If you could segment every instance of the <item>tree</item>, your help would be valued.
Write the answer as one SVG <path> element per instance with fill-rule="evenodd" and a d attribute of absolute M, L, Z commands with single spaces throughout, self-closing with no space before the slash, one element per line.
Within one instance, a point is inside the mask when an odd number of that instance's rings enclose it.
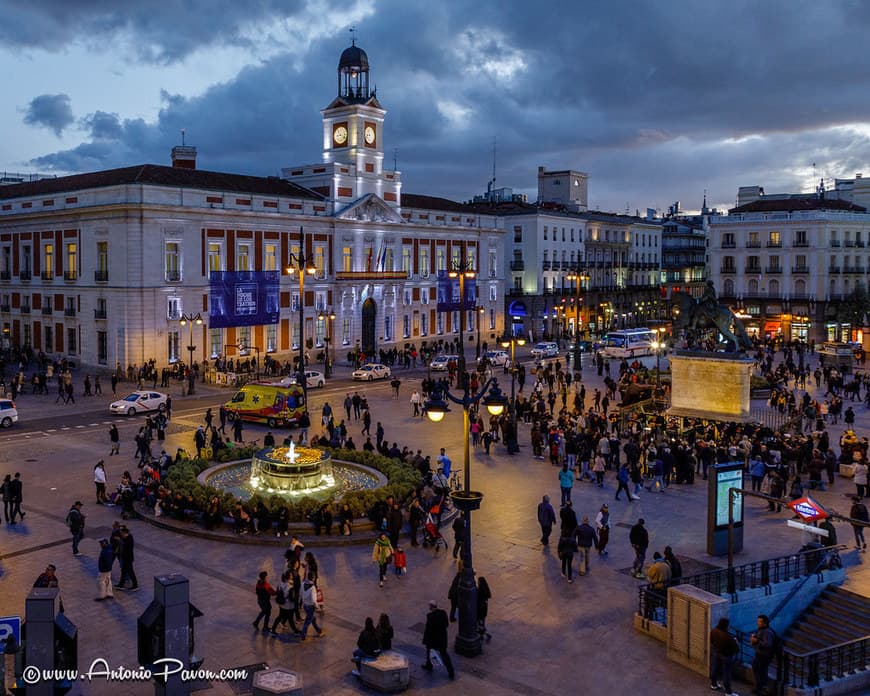
<path fill-rule="evenodd" d="M 865 325 L 865 319 L 870 313 L 870 294 L 868 291 L 867 285 L 862 283 L 857 285 L 853 291 L 848 295 L 844 299 L 837 308 L 836 317 L 838 324 L 847 324 L 853 327 L 860 327 Z"/>

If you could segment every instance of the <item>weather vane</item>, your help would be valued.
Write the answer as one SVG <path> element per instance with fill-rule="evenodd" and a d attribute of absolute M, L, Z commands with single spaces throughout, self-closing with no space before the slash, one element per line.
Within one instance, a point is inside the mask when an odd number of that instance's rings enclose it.
<path fill-rule="evenodd" d="M 356 29 L 354 24 L 349 30 L 351 34 L 352 38 L 352 46 L 355 46 L 355 37 Z"/>

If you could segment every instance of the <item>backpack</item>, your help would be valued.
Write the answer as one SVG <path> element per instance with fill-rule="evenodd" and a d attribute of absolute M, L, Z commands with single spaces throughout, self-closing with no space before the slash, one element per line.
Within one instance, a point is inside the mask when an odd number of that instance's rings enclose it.
<path fill-rule="evenodd" d="M 275 598 L 276 604 L 283 605 L 286 601 L 286 596 L 284 592 L 283 587 L 279 586 Z"/>
<path fill-rule="evenodd" d="M 72 510 L 70 510 L 67 515 L 65 519 L 65 523 L 68 528 L 72 528 L 73 524 L 71 517 L 72 513 Z"/>

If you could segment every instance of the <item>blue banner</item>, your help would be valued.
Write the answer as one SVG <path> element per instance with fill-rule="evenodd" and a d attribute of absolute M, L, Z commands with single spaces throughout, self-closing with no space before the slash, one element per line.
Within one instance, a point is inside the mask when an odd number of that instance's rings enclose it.
<path fill-rule="evenodd" d="M 451 278 L 448 271 L 442 270 L 437 272 L 437 303 L 436 308 L 438 312 L 458 311 L 463 309 L 472 311 L 477 305 L 477 285 L 476 278 L 465 278 L 463 282 L 464 286 L 464 302 L 460 302 L 460 280 L 459 276 Z"/>
<path fill-rule="evenodd" d="M 277 324 L 279 320 L 280 292 L 279 287 L 280 273 L 276 271 L 241 271 L 237 272 L 211 271 L 210 276 L 209 328 L 217 328 Z"/>

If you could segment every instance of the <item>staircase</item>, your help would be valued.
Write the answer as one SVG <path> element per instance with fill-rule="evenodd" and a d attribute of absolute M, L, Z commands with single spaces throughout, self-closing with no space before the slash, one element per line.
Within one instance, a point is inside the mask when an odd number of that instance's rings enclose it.
<path fill-rule="evenodd" d="M 870 689 L 870 599 L 835 586 L 829 585 L 782 637 L 783 649 L 780 666 L 782 670 L 782 693 L 800 694 L 817 693 L 820 686 L 835 681 L 839 683 L 838 692 L 868 693 Z"/>
<path fill-rule="evenodd" d="M 782 637 L 784 649 L 794 654 L 802 654 L 824 649 L 870 635 L 870 599 L 861 596 L 834 586 L 829 586 L 788 630 Z"/>

